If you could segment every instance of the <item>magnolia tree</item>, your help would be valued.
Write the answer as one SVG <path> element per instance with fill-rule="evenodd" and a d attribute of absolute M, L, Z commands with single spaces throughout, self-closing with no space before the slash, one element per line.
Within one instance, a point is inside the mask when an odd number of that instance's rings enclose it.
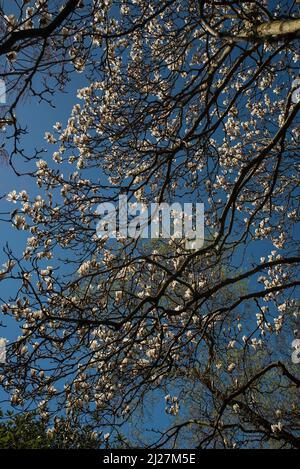
<path fill-rule="evenodd" d="M 297 251 L 297 159 L 299 152 L 299 103 L 292 82 L 298 76 L 300 12 L 296 2 L 248 1 L 100 1 L 68 1 L 57 14 L 56 2 L 24 1 L 18 12 L 3 17 L 4 37 L 1 41 L 0 52 L 7 56 L 6 75 L 17 97 L 7 114 L 6 131 L 15 141 L 12 155 L 17 153 L 22 130 L 14 111 L 19 98 L 27 91 L 40 99 L 53 99 L 74 72 L 86 72 L 87 86 L 80 90 L 67 124 L 57 121 L 45 136 L 54 151 L 42 160 L 35 154 L 37 169 L 32 173 L 41 193 L 36 197 L 12 191 L 7 198 L 17 204 L 11 218 L 15 227 L 30 234 L 21 260 L 8 248 L 8 262 L 1 275 L 2 283 L 16 281 L 16 295 L 1 306 L 4 314 L 17 320 L 22 334 L 9 346 L 1 381 L 15 407 L 37 408 L 55 433 L 59 414 L 73 427 L 87 423 L 107 444 L 155 398 L 158 402 L 158 411 L 168 415 L 150 423 L 151 438 L 146 435 L 145 422 L 135 444 L 165 447 L 188 443 L 195 447 L 300 447 L 299 384 L 299 354 L 291 348 L 297 341 L 297 317 L 300 308 L 295 299 L 299 258 Z M 120 194 L 127 197 L 133 211 L 153 203 L 204 202 L 204 243 L 189 250 L 184 239 L 175 238 L 150 240 L 122 235 L 100 236 L 96 231 L 99 203 L 118 204 Z"/>

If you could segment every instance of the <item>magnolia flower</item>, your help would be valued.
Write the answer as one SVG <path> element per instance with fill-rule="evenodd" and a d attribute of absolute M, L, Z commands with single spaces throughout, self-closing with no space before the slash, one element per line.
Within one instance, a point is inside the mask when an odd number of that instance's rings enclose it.
<path fill-rule="evenodd" d="M 24 345 L 20 350 L 20 352 L 22 355 L 26 354 L 26 353 L 28 349 L 26 348 L 28 347 Z"/>
<path fill-rule="evenodd" d="M 53 155 L 53 160 L 58 164 L 62 162 L 62 158 L 59 152 L 54 152 Z"/>
<path fill-rule="evenodd" d="M 9 193 L 8 194 L 6 200 L 10 202 L 16 203 L 19 197 L 16 191 L 14 190 Z"/>
<path fill-rule="evenodd" d="M 54 144 L 56 143 L 56 139 L 54 137 L 50 132 L 46 132 L 45 135 L 45 139 L 46 139 L 48 143 Z"/>
<path fill-rule="evenodd" d="M 13 26 L 16 25 L 17 21 L 16 22 L 16 18 L 15 16 L 11 14 L 12 15 L 4 15 L 4 19 L 6 20 L 8 24 Z"/>
<path fill-rule="evenodd" d="M 282 423 L 280 422 L 279 422 L 276 424 L 271 425 L 271 429 L 273 433 L 276 433 L 281 432 L 281 431 L 283 427 Z"/>
<path fill-rule="evenodd" d="M 129 413 L 130 411 L 130 406 L 129 405 L 125 405 L 127 406 L 123 409 L 122 414 L 124 415 Z"/>
<path fill-rule="evenodd" d="M 53 428 L 49 428 L 46 430 L 46 434 L 49 438 L 53 438 L 54 434 L 54 430 Z"/>
<path fill-rule="evenodd" d="M 59 131 L 62 129 L 62 124 L 60 122 L 56 122 L 53 126 L 54 130 Z"/>
<path fill-rule="evenodd" d="M 92 350 L 96 350 L 98 348 L 98 344 L 96 340 L 92 340 L 90 343 L 90 347 Z"/>
<path fill-rule="evenodd" d="M 47 165 L 46 161 L 45 161 L 42 159 L 41 159 L 37 161 L 36 164 L 37 168 L 41 170 L 46 169 L 47 169 L 48 165 Z"/>
<path fill-rule="evenodd" d="M 174 416 L 178 415 L 179 411 L 179 406 L 178 402 L 177 402 L 172 405 L 171 406 L 169 410 L 170 415 L 174 415 Z"/>
<path fill-rule="evenodd" d="M 29 198 L 27 192 L 24 190 L 23 190 L 19 193 L 19 197 L 23 200 L 21 201 L 27 202 Z"/>
<path fill-rule="evenodd" d="M 84 262 L 80 267 L 79 266 L 78 273 L 83 276 L 87 274 L 88 273 L 90 269 L 91 263 L 90 261 L 88 261 Z"/>
<path fill-rule="evenodd" d="M 239 408 L 239 404 L 234 404 L 233 407 L 233 411 L 236 413 L 238 413 L 240 406 Z"/>
<path fill-rule="evenodd" d="M 25 228 L 25 218 L 19 215 L 16 215 L 14 219 L 14 221 L 15 225 L 18 230 L 21 230 Z"/>
<path fill-rule="evenodd" d="M 11 399 L 11 403 L 14 405 L 15 405 L 19 404 L 21 400 L 18 392 L 16 392 L 12 395 Z"/>
<path fill-rule="evenodd" d="M 9 52 L 8 52 L 6 56 L 7 56 L 7 59 L 11 62 L 12 62 L 16 61 L 17 57 L 17 53 L 15 51 L 11 51 Z"/>
<path fill-rule="evenodd" d="M 119 302 L 122 298 L 122 293 L 123 295 L 122 291 L 117 291 L 116 290 L 115 295 L 116 302 Z"/>

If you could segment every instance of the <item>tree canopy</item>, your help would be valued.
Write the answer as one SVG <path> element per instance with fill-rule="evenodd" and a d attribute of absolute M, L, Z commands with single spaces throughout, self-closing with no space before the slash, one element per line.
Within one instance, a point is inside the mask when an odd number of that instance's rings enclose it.
<path fill-rule="evenodd" d="M 14 204 L 10 220 L 17 230 L 29 232 L 22 257 L 16 255 L 12 246 L 6 248 L 7 262 L 0 275 L 1 284 L 14 281 L 16 294 L 2 305 L 3 314 L 17 322 L 22 333 L 9 347 L 0 382 L 16 408 L 39 409 L 39 416 L 50 424 L 59 413 L 72 428 L 87 424 L 91 432 L 100 432 L 104 442 L 117 437 L 155 398 L 163 416 L 151 424 L 151 437 L 143 424 L 136 444 L 165 447 L 188 444 L 194 447 L 241 448 L 300 448 L 299 389 L 299 364 L 292 361 L 292 341 L 298 337 L 299 313 L 296 290 L 299 285 L 299 177 L 299 99 L 293 84 L 299 73 L 300 10 L 296 2 L 253 1 L 151 0 L 68 0 L 58 10 L 56 1 L 24 1 L 0 5 L 0 53 L 5 61 L 0 73 L 7 85 L 8 103 L 0 124 L 8 143 L 4 150 L 18 175 L 17 158 L 27 160 L 40 195 L 11 191 L 6 198 Z M 138 203 L 204 202 L 205 240 L 201 247 L 188 250 L 182 238 L 150 240 L 118 236 L 114 239 L 96 236 L 97 206 L 102 203 L 118 204 L 119 195 L 126 195 L 134 210 Z M 87 85 L 80 89 L 67 123 L 58 120 L 44 136 L 50 148 L 46 155 L 31 154 L 23 146 L 23 135 L 30 130 L 30 124 L 20 121 L 17 111 L 22 98 L 30 97 L 52 105 L 78 73 L 84 74 Z"/>

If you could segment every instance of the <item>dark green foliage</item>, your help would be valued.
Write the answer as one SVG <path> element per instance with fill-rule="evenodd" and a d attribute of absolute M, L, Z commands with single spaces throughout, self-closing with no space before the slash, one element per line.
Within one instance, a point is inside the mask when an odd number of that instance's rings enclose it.
<path fill-rule="evenodd" d="M 0 449 L 52 449 L 83 448 L 95 449 L 99 448 L 99 439 L 94 437 L 88 429 L 83 429 L 76 431 L 67 428 L 62 420 L 56 432 L 49 432 L 47 424 L 39 418 L 37 414 L 29 412 L 16 414 L 9 412 L 5 415 L 0 411 L 1 422 L 0 425 Z"/>

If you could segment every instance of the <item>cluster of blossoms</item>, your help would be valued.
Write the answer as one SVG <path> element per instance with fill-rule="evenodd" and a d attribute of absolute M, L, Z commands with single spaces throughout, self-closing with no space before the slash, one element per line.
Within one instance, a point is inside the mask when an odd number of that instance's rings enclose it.
<path fill-rule="evenodd" d="M 171 397 L 170 395 L 166 395 L 165 398 L 166 403 L 167 405 L 165 409 L 166 413 L 174 416 L 178 415 L 179 411 L 179 402 L 177 397 L 175 396 Z"/>

